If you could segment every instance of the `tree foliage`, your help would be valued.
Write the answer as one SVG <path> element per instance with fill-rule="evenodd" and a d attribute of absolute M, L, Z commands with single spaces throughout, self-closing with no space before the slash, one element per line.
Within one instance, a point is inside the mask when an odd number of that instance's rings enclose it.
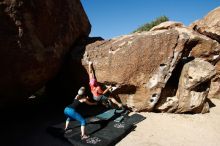
<path fill-rule="evenodd" d="M 163 22 L 168 21 L 169 21 L 169 18 L 165 16 L 159 16 L 161 17 L 157 17 L 156 19 L 149 23 L 147 23 L 141 26 L 132 32 L 133 33 L 137 32 L 148 31 L 155 26 Z"/>

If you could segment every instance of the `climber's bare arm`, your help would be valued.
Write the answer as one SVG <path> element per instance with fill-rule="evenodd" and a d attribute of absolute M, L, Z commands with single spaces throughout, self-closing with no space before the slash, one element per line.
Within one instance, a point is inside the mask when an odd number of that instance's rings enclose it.
<path fill-rule="evenodd" d="M 92 66 L 93 68 L 93 66 L 92 62 L 89 62 L 89 77 L 90 79 L 94 79 L 95 78 L 93 70 Z"/>

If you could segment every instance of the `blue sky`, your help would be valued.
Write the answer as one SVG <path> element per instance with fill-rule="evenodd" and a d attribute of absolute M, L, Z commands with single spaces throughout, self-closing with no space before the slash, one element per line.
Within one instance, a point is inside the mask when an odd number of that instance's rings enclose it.
<path fill-rule="evenodd" d="M 167 16 L 170 20 L 175 21 L 179 21 L 186 25 L 188 25 L 194 21 L 203 18 L 207 13 L 220 5 L 220 0 L 81 0 L 81 1 L 89 19 L 92 26 L 92 30 L 89 36 L 100 36 L 104 38 L 104 39 L 108 39 L 125 34 L 128 34 L 140 26 L 155 19 L 155 18 L 163 15 Z"/>

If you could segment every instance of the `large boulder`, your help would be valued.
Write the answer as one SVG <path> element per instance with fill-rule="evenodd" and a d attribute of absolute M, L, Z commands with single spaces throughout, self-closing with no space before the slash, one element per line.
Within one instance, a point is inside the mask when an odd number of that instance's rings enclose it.
<path fill-rule="evenodd" d="M 193 56 L 195 58 L 202 58 L 207 61 L 213 64 L 214 66 L 220 59 L 220 47 L 219 42 L 208 37 L 204 35 L 198 33 L 198 32 L 190 30 L 191 29 L 184 29 L 188 31 L 187 34 L 189 34 L 191 39 L 192 44 L 192 48 L 190 54 L 190 56 Z"/>
<path fill-rule="evenodd" d="M 119 85 L 121 87 L 116 91 L 119 95 L 120 99 L 129 106 L 139 111 L 142 110 L 146 110 L 150 111 L 158 101 L 162 89 L 171 75 L 173 70 L 181 57 L 184 46 L 188 39 L 188 36 L 181 33 L 175 30 L 162 30 L 154 32 L 145 32 L 128 35 L 123 36 L 109 40 L 96 41 L 96 42 L 83 46 L 86 52 L 83 52 L 79 55 L 74 55 L 73 60 L 82 59 L 82 64 L 88 71 L 88 61 L 92 61 L 95 69 L 96 76 L 99 82 L 107 84 L 115 85 Z M 77 52 L 77 50 L 84 50 L 78 46 L 74 52 Z"/>
<path fill-rule="evenodd" d="M 88 36 L 91 26 L 79 0 L 33 0 L 29 1 L 23 0 L 4 0 L 0 2 L 0 62 L 1 71 L 0 74 L 0 102 L 20 100 L 20 97 L 26 97 L 30 95 L 45 84 L 47 81 L 55 76 L 62 62 L 64 56 L 69 50 L 70 46 L 74 44 L 76 41 Z"/>
<path fill-rule="evenodd" d="M 155 109 L 156 110 L 160 112 L 175 112 L 179 113 L 184 112 L 207 112 L 209 108 L 208 103 L 209 102 L 201 103 L 200 107 L 204 107 L 204 111 L 196 111 L 188 107 L 188 110 L 185 106 L 184 108 L 184 104 L 179 104 L 179 101 L 176 95 L 177 90 L 179 90 L 179 82 L 183 66 L 188 62 L 194 58 L 199 58 L 205 61 L 207 61 L 213 65 L 214 65 L 219 61 L 220 57 L 219 58 L 220 50 L 220 46 L 218 42 L 198 33 L 189 29 L 183 27 L 181 28 L 174 28 L 174 29 L 187 35 L 188 35 L 189 39 L 185 46 L 184 53 L 183 53 L 181 61 L 174 70 L 170 79 L 167 83 L 165 87 L 162 91 L 161 97 L 156 106 Z M 219 84 L 218 79 L 220 78 L 214 77 L 217 79 L 210 79 L 211 81 L 211 86 L 210 84 L 206 85 L 207 87 L 205 94 L 197 94 L 200 95 L 204 95 L 199 98 L 203 97 L 207 102 L 207 93 L 209 93 L 209 97 L 218 95 L 219 90 L 218 86 Z M 186 98 L 187 100 L 191 100 L 192 96 L 187 96 Z M 184 111 L 177 111 L 177 108 L 181 109 L 182 108 L 186 110 Z M 201 82 L 201 86 L 205 86 L 205 84 L 202 84 L 202 80 L 198 81 Z M 217 64 L 215 68 L 216 72 L 217 70 Z M 194 106 L 197 107 L 199 106 Z"/>
<path fill-rule="evenodd" d="M 220 42 L 220 7 L 217 7 L 217 8 L 208 13 L 203 19 L 199 20 L 196 21 L 191 24 L 190 27 L 191 28 L 200 33 Z"/>
<path fill-rule="evenodd" d="M 156 109 L 162 112 L 166 112 L 185 113 L 189 112 L 192 113 L 205 113 L 209 111 L 209 106 L 207 98 L 210 85 L 211 78 L 215 75 L 216 71 L 214 66 L 208 62 L 201 59 L 197 58 L 185 64 L 182 71 L 179 81 L 178 89 L 175 96 L 171 97 L 167 97 L 163 102 L 159 102 L 157 105 Z"/>
<path fill-rule="evenodd" d="M 189 26 L 189 28 L 190 28 L 201 34 L 210 38 L 212 39 L 200 39 L 198 40 L 199 42 L 197 46 L 195 46 L 191 53 L 192 56 L 202 58 L 208 61 L 214 65 L 215 65 L 216 70 L 217 72 L 216 76 L 211 80 L 210 90 L 208 96 L 208 98 L 220 98 L 220 87 L 219 89 L 220 81 L 220 77 L 218 72 L 219 72 L 220 65 L 219 61 L 220 57 L 219 53 L 220 49 L 220 46 L 218 42 L 220 42 L 220 7 L 218 7 L 206 15 L 203 19 L 199 20 L 196 21 Z"/>
<path fill-rule="evenodd" d="M 176 95 L 178 88 L 179 80 L 183 66 L 188 62 L 194 58 L 201 57 L 204 51 L 198 52 L 202 48 L 206 48 L 208 52 L 212 52 L 201 59 L 213 63 L 218 61 L 220 57 L 212 57 L 220 51 L 218 43 L 205 36 L 197 33 L 189 29 L 183 27 L 169 30 L 159 30 L 132 34 L 123 36 L 109 40 L 99 40 L 82 47 L 75 48 L 72 54 L 76 54 L 77 50 L 86 50 L 84 51 L 78 51 L 80 55 L 73 55 L 73 60 L 81 60 L 84 67 L 88 70 L 88 61 L 93 61 L 96 75 L 99 82 L 114 85 L 119 85 L 120 87 L 116 92 L 119 96 L 122 102 L 126 103 L 128 106 L 132 107 L 136 110 L 141 111 L 141 110 L 150 111 L 154 110 L 155 105 L 157 105 L 169 100 L 169 107 L 174 104 L 173 108 L 168 110 L 175 113 L 177 108 L 183 108 L 175 105 L 179 100 L 178 95 L 175 100 L 174 98 L 168 98 Z M 206 94 L 202 96 L 206 101 L 208 90 L 207 88 Z M 197 82 L 204 83 L 203 79 Z M 193 53 L 194 48 L 198 53 Z M 187 97 L 191 100 L 191 95 Z M 190 108 L 189 111 L 193 111 Z"/>
<path fill-rule="evenodd" d="M 179 84 L 176 96 L 178 99 L 178 107 L 176 111 L 176 113 L 192 112 L 195 113 L 207 112 L 209 108 L 206 109 L 206 105 L 209 88 L 211 79 L 216 73 L 214 66 L 207 62 L 202 59 L 198 58 L 184 65 L 179 81 Z"/>
<path fill-rule="evenodd" d="M 196 57 L 203 58 L 210 62 L 215 66 L 217 73 L 215 77 L 211 80 L 210 90 L 208 96 L 208 98 L 219 98 L 220 94 L 220 90 L 219 86 L 220 82 L 219 71 L 219 62 L 220 56 L 219 54 L 220 46 L 218 42 L 220 42 L 220 7 L 218 7 L 207 14 L 203 19 L 193 22 L 189 27 L 199 33 L 212 39 L 214 40 L 203 40 L 201 41 L 204 42 L 199 44 L 201 45 L 197 45 L 192 51 L 191 54 Z M 215 42 L 212 41 L 215 40 L 217 41 Z"/>

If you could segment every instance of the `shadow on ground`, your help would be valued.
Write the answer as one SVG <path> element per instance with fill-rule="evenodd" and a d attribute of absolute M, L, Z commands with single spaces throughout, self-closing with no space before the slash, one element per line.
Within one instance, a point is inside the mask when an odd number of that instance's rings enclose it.
<path fill-rule="evenodd" d="M 49 146 L 47 145 L 56 146 L 67 146 L 71 144 L 56 137 L 54 137 L 47 132 L 48 126 L 59 123 L 65 121 L 66 118 L 63 113 L 65 106 L 69 104 L 64 101 L 57 101 L 47 98 L 43 99 L 45 100 L 39 99 L 30 99 L 25 103 L 21 104 L 14 106 L 16 105 L 7 106 L 7 108 L 1 108 L 0 111 L 1 116 L 0 127 L 0 132 L 1 140 L 0 145 L 5 146 Z M 93 115 L 99 113 L 105 109 L 103 107 L 95 106 L 90 106 L 86 107 L 81 107 L 83 108 L 82 112 L 85 117 Z"/>

